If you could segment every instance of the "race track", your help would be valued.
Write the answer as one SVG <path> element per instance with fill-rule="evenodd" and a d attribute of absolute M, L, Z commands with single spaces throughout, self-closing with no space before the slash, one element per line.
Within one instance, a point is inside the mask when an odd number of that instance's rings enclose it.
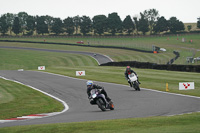
<path fill-rule="evenodd" d="M 43 72 L 31 71 L 8 71 L 0 70 L 0 76 L 10 79 L 18 81 L 27 85 L 29 85 L 39 89 L 52 95 L 64 101 L 68 104 L 69 108 L 67 111 L 61 114 L 50 117 L 48 117 L 37 119 L 0 123 L 0 127 L 5 127 L 21 125 L 45 124 L 52 123 L 76 122 L 87 121 L 103 120 L 110 119 L 133 118 L 139 117 L 160 116 L 166 116 L 187 113 L 200 111 L 200 98 L 196 97 L 192 97 L 167 93 L 160 92 L 146 89 L 141 89 L 140 92 L 132 90 L 129 86 L 114 84 L 110 83 L 96 82 L 98 84 L 105 87 L 109 96 L 110 96 L 113 101 L 115 105 L 115 111 L 110 111 L 102 112 L 97 106 L 91 105 L 89 103 L 86 92 L 86 80 L 82 80 L 63 76 L 61 76 Z M 124 80 L 123 76 L 121 80 Z"/>
<path fill-rule="evenodd" d="M 102 64 L 114 61 L 109 57 L 108 56 L 97 53 L 88 52 L 78 51 L 74 51 L 58 50 L 48 49 L 34 48 L 22 47 L 6 46 L 0 46 L 0 48 L 9 49 L 19 49 L 28 50 L 37 51 L 52 52 L 65 53 L 80 54 L 90 56 L 95 59 L 98 63 L 99 65 Z"/>

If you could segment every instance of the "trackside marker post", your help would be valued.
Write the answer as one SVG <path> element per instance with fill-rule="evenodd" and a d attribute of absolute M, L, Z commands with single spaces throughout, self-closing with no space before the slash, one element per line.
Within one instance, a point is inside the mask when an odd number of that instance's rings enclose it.
<path fill-rule="evenodd" d="M 167 82 L 166 84 L 166 91 L 168 92 L 169 91 L 168 84 Z"/>
<path fill-rule="evenodd" d="M 179 90 L 186 90 L 195 89 L 195 87 L 194 82 L 179 82 Z"/>
<path fill-rule="evenodd" d="M 85 71 L 76 71 L 76 76 L 85 76 Z"/>
<path fill-rule="evenodd" d="M 38 70 L 45 70 L 45 66 L 38 66 Z"/>

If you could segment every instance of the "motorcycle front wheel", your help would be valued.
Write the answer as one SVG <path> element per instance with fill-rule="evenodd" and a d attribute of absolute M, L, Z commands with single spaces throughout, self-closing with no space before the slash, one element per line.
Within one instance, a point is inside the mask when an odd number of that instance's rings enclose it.
<path fill-rule="evenodd" d="M 98 98 L 96 102 L 98 106 L 102 111 L 106 111 L 106 106 L 104 102 L 100 97 L 99 100 Z"/>
<path fill-rule="evenodd" d="M 133 87 L 134 87 L 136 91 L 140 91 L 139 83 L 138 82 L 134 82 Z"/>

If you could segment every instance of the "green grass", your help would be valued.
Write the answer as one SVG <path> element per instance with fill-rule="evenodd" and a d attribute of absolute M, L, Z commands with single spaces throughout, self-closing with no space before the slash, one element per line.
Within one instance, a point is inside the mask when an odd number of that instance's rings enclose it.
<path fill-rule="evenodd" d="M 123 74 L 125 69 L 124 67 L 103 67 L 97 66 L 97 62 L 92 58 L 88 56 L 79 55 L 73 54 L 62 53 L 48 52 L 36 51 L 22 50 L 4 49 L 0 49 L 0 53 L 2 58 L 0 60 L 0 70 L 15 70 L 19 69 L 30 70 L 37 70 L 38 66 L 46 66 L 46 71 L 52 72 L 74 77 L 75 71 L 80 70 L 86 70 L 87 76 L 81 78 L 91 79 L 94 80 L 110 82 L 118 83 L 123 84 L 127 84 Z M 147 69 L 133 69 L 138 73 L 140 80 L 142 83 L 141 87 L 160 90 L 165 91 L 165 84 L 169 82 L 169 88 L 171 92 L 178 92 L 178 82 L 186 82 L 190 81 L 195 82 L 196 89 L 191 91 L 181 92 L 187 94 L 200 96 L 199 89 L 200 91 L 200 84 L 199 80 L 200 74 L 198 73 L 179 72 L 169 71 L 163 71 Z M 115 76 L 115 80 L 109 75 L 111 74 Z"/>
<path fill-rule="evenodd" d="M 0 40 L 15 40 L 28 41 L 45 42 L 54 42 L 67 43 L 76 44 L 77 41 L 84 41 L 84 42 L 87 46 L 88 42 L 91 42 L 90 45 L 114 46 L 129 47 L 133 47 L 133 49 L 135 45 L 137 47 L 141 47 L 143 46 L 147 48 L 145 49 L 149 49 L 152 50 L 152 45 L 158 46 L 161 47 L 176 47 L 183 46 L 189 48 L 199 48 L 200 37 L 199 39 L 200 34 L 188 35 L 183 35 L 179 34 L 178 36 L 174 35 L 169 35 L 154 37 L 149 36 L 145 37 L 120 37 L 111 38 L 105 37 L 96 37 L 98 38 L 92 37 L 57 37 L 59 38 L 49 37 L 44 38 L 40 37 L 36 38 L 26 37 L 18 37 L 0 38 Z M 182 38 L 185 38 L 185 43 L 182 42 Z M 192 44 L 189 42 L 192 38 L 193 42 Z M 177 39 L 178 37 L 178 41 Z"/>
<path fill-rule="evenodd" d="M 19 38 L 0 38 L 2 40 L 8 39 L 11 40 L 37 41 L 42 42 L 45 40 L 47 42 L 52 42 L 71 43 L 76 44 L 77 41 L 84 41 L 87 45 L 90 41 L 90 45 L 94 45 L 111 46 L 125 47 L 141 49 L 152 50 L 152 45 L 167 49 L 167 52 L 162 52 L 157 55 L 152 56 L 152 53 L 151 55 L 145 54 L 144 53 L 140 54 L 139 52 L 124 52 L 127 54 L 118 55 L 119 51 L 119 50 L 112 50 L 112 54 L 110 51 L 112 49 L 107 50 L 103 49 L 98 50 L 94 48 L 72 47 L 69 49 L 79 49 L 83 51 L 94 50 L 104 54 L 108 55 L 114 59 L 116 61 L 132 60 L 137 61 L 152 62 L 160 64 L 164 64 L 168 61 L 175 56 L 172 52 L 175 50 L 180 52 L 181 58 L 176 61 L 175 64 L 186 64 L 186 57 L 191 56 L 197 57 L 200 56 L 200 52 L 197 50 L 200 50 L 200 34 L 188 35 L 181 35 L 181 34 L 177 36 L 150 37 L 138 37 L 128 38 L 124 37 L 118 38 L 111 38 L 101 37 L 97 38 L 89 37 L 67 37 L 53 38 L 49 37 L 45 38 L 34 38 L 26 37 L 28 38 L 23 37 Z M 45 45 L 45 44 L 38 46 L 38 44 L 23 44 L 24 46 L 29 47 L 29 46 L 34 47 L 46 47 L 51 49 L 52 48 L 61 49 L 66 46 L 51 45 L 53 46 Z M 182 38 L 185 38 L 186 42 L 182 43 Z M 7 43 L 0 43 L 0 45 L 4 45 Z M 190 44 L 189 40 L 193 40 L 192 44 L 191 42 Z M 120 53 L 122 51 L 126 51 L 124 50 L 120 50 Z M 145 55 L 148 57 L 150 58 L 146 58 Z M 198 61 L 197 65 L 200 64 Z M 113 51 L 117 51 L 118 52 L 113 52 Z"/>
<path fill-rule="evenodd" d="M 196 133 L 200 132 L 200 127 L 199 129 L 200 124 L 199 121 L 200 117 L 199 113 L 195 113 L 193 114 L 180 116 L 166 117 L 158 117 L 140 118 L 128 119 L 108 120 L 87 122 L 66 123 L 38 125 L 22 126 L 12 127 L 0 128 L 0 133 L 16 133 L 20 132 L 27 133 L 42 133 L 46 132 L 51 133 L 94 133 L 92 132 L 99 133 L 131 133 L 135 132 L 138 133 L 169 133 L 173 132 L 180 133 L 184 133 L 188 132 L 192 133 Z"/>
<path fill-rule="evenodd" d="M 75 77 L 75 70 L 86 70 L 86 76 L 81 76 L 80 78 L 88 79 L 107 82 L 111 82 L 121 84 L 128 84 L 124 77 L 124 67 L 103 67 L 97 66 L 97 64 L 93 58 L 86 56 L 83 57 L 79 55 L 63 53 L 44 52 L 23 50 L 0 49 L 0 69 L 13 70 L 19 69 L 32 70 L 36 70 L 38 65 L 45 65 L 47 70 L 45 71 L 49 72 Z M 47 132 L 51 133 L 56 132 L 62 133 L 67 132 L 82 133 L 87 132 L 117 132 L 121 133 L 128 132 L 143 132 L 141 133 L 150 132 L 200 132 L 200 125 L 199 121 L 200 113 L 194 113 L 179 116 L 167 117 L 158 117 L 138 118 L 126 119 L 110 120 L 90 122 L 63 123 L 57 124 L 34 125 L 0 128 L 0 133 L 32 132 L 33 133 Z M 0 116 L 4 118 L 7 117 L 12 117 L 35 113 L 32 108 L 36 108 L 36 111 L 45 105 L 53 105 L 53 103 L 57 101 L 48 102 L 53 98 L 46 99 L 44 95 L 31 89 L 22 85 L 0 79 Z M 184 72 L 166 71 L 146 69 L 133 69 L 138 73 L 142 88 L 150 88 L 158 90 L 165 91 L 165 84 L 168 83 L 170 92 L 175 93 L 180 93 L 188 95 L 200 96 L 200 84 L 199 80 L 200 74 L 198 73 Z M 61 46 L 56 45 L 24 44 L 14 43 L 15 46 L 21 46 L 43 48 L 69 50 L 98 51 L 104 53 L 109 53 L 111 57 L 122 58 L 120 59 L 127 58 L 126 51 L 122 50 L 117 51 L 109 49 L 101 49 Z M 178 91 L 178 82 L 187 82 L 190 81 L 195 81 L 195 90 L 183 91 Z M 45 108 L 41 108 L 40 112 L 48 112 L 52 110 L 57 111 L 62 110 L 62 107 L 49 106 Z M 28 100 L 21 103 L 26 104 L 21 108 L 17 107 L 24 98 Z M 39 107 L 35 107 L 38 99 L 42 100 Z M 0 45 L 13 45 L 13 43 L 4 43 L 1 42 Z M 5 110 L 9 110 L 13 111 L 12 114 L 8 114 Z M 17 98 L 22 96 L 21 92 L 25 92 L 21 100 Z M 119 56 L 120 51 L 124 57 Z M 30 105 L 25 105 L 28 103 L 34 103 Z M 83 58 L 80 61 L 79 58 Z M 116 78 L 113 80 L 113 76 Z M 56 105 L 60 105 L 57 102 Z M 4 111 L 5 114 L 1 113 Z"/>
<path fill-rule="evenodd" d="M 59 102 L 50 97 L 43 94 L 42 93 L 20 84 L 5 80 L 0 78 L 0 119 L 16 118 L 17 117 L 27 115 L 41 113 L 45 113 L 61 111 L 64 109 L 63 105 Z"/>
<path fill-rule="evenodd" d="M 179 93 L 189 95 L 200 96 L 200 83 L 199 76 L 200 78 L 200 73 L 181 72 L 167 71 L 156 70 L 146 69 L 139 69 L 133 68 L 137 73 L 139 75 L 139 79 L 141 83 L 141 87 L 146 88 L 158 90 L 162 91 L 166 91 L 166 83 L 168 83 L 170 92 L 175 93 Z M 127 81 L 125 79 L 124 75 L 125 67 L 109 67 L 87 66 L 89 67 L 84 66 L 82 67 L 60 67 L 56 68 L 50 67 L 47 71 L 49 72 L 56 73 L 73 77 L 77 77 L 75 75 L 75 71 L 80 70 L 85 70 L 86 72 L 86 76 L 82 76 L 81 78 L 99 81 L 116 83 L 119 84 L 123 84 L 127 85 Z M 179 82 L 195 82 L 195 88 L 194 90 L 186 91 L 179 91 Z M 115 79 L 112 78 L 115 77 Z"/>
<path fill-rule="evenodd" d="M 139 52 L 128 50 L 113 49 L 99 48 L 90 48 L 86 47 L 70 46 L 57 45 L 45 44 L 36 44 L 12 43 L 8 43 L 0 42 L 0 46 L 10 46 L 27 47 L 36 48 L 51 49 L 64 50 L 77 51 L 81 51 L 94 52 L 103 54 L 107 55 L 113 59 L 115 61 L 134 61 L 147 62 L 151 62 L 161 64 L 166 64 L 170 59 L 175 57 L 175 55 L 171 52 L 163 52 L 158 54 L 148 53 Z"/>
<path fill-rule="evenodd" d="M 37 51 L 38 52 L 28 50 L 24 50 L 6 49 L 0 49 L 0 57 L 1 55 L 0 64 L 0 69 L 3 70 L 12 70 L 23 69 L 28 70 L 37 68 L 39 66 L 46 66 L 47 68 L 50 66 L 92 66 L 97 65 L 97 62 L 93 59 L 90 57 L 83 55 L 72 54 L 60 53 L 47 52 Z"/>

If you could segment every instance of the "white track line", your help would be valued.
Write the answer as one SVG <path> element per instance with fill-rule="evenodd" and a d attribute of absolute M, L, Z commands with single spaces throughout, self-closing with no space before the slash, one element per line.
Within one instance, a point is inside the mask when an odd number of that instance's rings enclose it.
<path fill-rule="evenodd" d="M 142 90 L 146 90 L 155 92 L 167 94 L 171 95 L 175 95 L 180 96 L 193 98 L 200 99 L 200 97 L 188 95 L 174 93 L 161 91 L 157 90 L 149 89 L 145 88 L 141 88 Z M 58 74 L 56 74 L 48 72 L 36 71 L 37 72 L 47 73 L 53 75 L 64 77 L 65 77 L 78 80 L 83 80 L 81 81 L 86 80 L 88 79 L 82 79 L 71 77 Z M 200 112 L 200 111 L 194 111 L 196 112 L 191 112 L 178 114 L 166 115 L 167 116 L 174 116 L 178 115 L 189 114 L 197 112 Z M 109 84 L 118 85 L 125 86 L 126 87 L 129 85 L 118 84 L 114 83 L 102 82 L 101 83 Z M 96 82 L 100 82 L 101 81 L 94 81 Z"/>
<path fill-rule="evenodd" d="M 200 99 L 200 97 L 196 96 L 187 95 L 174 93 L 161 91 L 157 90 L 150 89 L 144 88 L 140 88 L 143 90 L 153 91 L 156 92 L 168 94 L 172 95 L 176 95 L 181 96 L 195 98 Z M 86 80 L 87 82 L 87 79 L 82 79 L 71 77 L 58 74 L 50 73 L 51 72 L 37 71 L 33 71 L 36 72 L 47 73 L 53 75 L 64 77 L 65 77 L 78 80 L 82 80 L 82 81 Z M 94 81 L 97 82 L 101 82 L 106 84 L 110 84 L 117 85 L 126 86 L 127 88 L 128 85 L 119 84 L 106 82 L 98 81 Z"/>
<path fill-rule="evenodd" d="M 67 104 L 63 101 L 58 98 L 51 95 L 38 89 L 28 85 L 25 86 L 27 86 L 39 91 L 61 102 L 65 107 L 65 109 L 61 112 L 47 113 L 48 116 L 51 116 L 59 114 L 66 112 L 69 108 Z M 187 97 L 200 99 L 200 97 L 187 95 L 174 93 L 167 92 L 156 90 L 144 88 L 142 88 L 140 89 L 145 90 L 152 91 L 162 93 L 173 95 L 182 96 Z M 58 74 L 50 73 L 50 72 L 34 71 L 35 72 L 47 73 L 49 74 L 58 76 L 65 77 L 78 80 L 88 80 L 86 79 L 82 79 L 71 77 Z M 23 83 L 13 80 L 7 79 L 3 77 L 0 76 L 0 78 L 4 78 L 2 79 L 13 81 L 17 83 L 25 85 L 26 84 L 23 84 Z M 125 86 L 127 87 L 128 85 L 117 84 L 115 83 L 102 82 L 102 83 L 111 84 Z M 171 116 L 180 115 L 193 113 L 195 112 L 190 112 L 188 113 L 176 114 L 172 115 L 168 115 L 166 116 Z M 16 120 L 0 120 L 0 123 L 5 122 L 9 122 L 14 121 Z M 23 118 L 26 118 L 26 116 L 23 116 Z M 200 111 L 196 111 L 196 112 L 200 112 Z M 95 81 L 98 82 L 100 81 Z M 47 117 L 46 115 L 45 117 Z M 39 118 L 41 118 L 40 116 Z"/>
<path fill-rule="evenodd" d="M 36 88 L 29 85 L 27 85 L 15 80 L 8 79 L 4 77 L 0 76 L 0 78 L 4 79 L 5 80 L 13 81 L 13 82 L 27 86 L 44 94 L 51 97 L 60 102 L 64 105 L 64 110 L 63 110 L 60 112 L 56 112 L 41 114 L 37 114 L 34 116 L 28 116 L 16 117 L 20 119 L 21 118 L 27 118 L 23 120 L 25 120 L 37 118 L 41 118 L 46 117 L 57 115 L 65 112 L 69 109 L 69 105 L 68 107 L 67 103 L 60 99 L 50 94 L 40 90 Z M 0 120 L 0 123 L 9 122 L 15 121 L 17 120 Z M 42 116 L 39 116 L 40 115 Z"/>

